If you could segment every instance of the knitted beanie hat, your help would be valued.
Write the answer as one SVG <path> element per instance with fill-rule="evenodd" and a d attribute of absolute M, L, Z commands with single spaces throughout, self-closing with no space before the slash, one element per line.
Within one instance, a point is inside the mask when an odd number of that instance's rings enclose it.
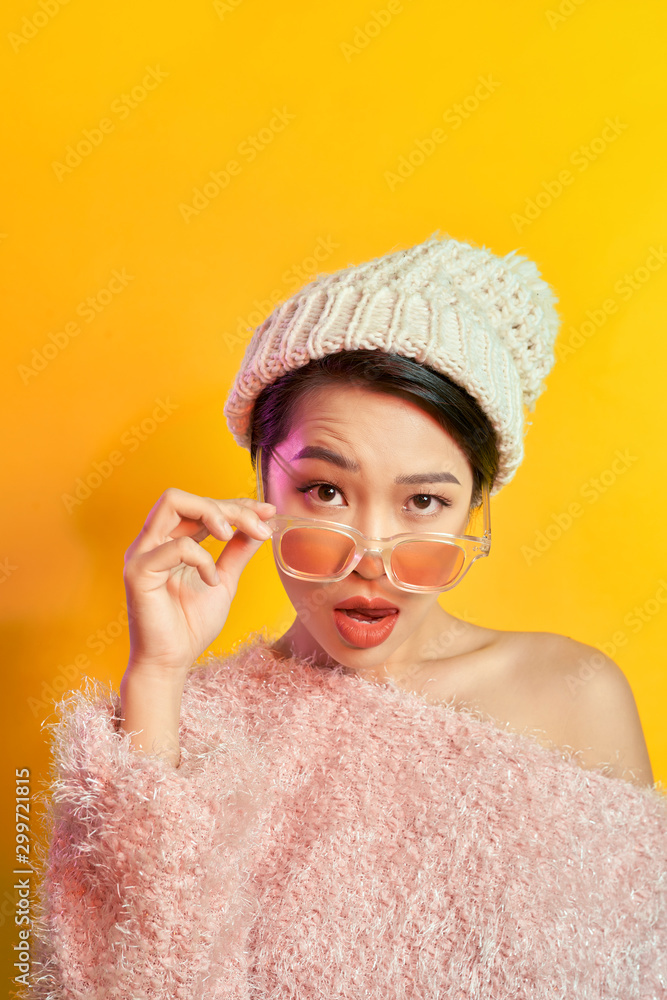
<path fill-rule="evenodd" d="M 250 449 L 252 410 L 261 390 L 288 372 L 331 353 L 358 349 L 371 349 L 407 356 L 449 376 L 478 402 L 496 432 L 500 463 L 490 496 L 495 494 L 513 477 L 524 456 L 524 406 L 532 412 L 555 360 L 554 344 L 560 323 L 554 292 L 542 278 L 536 264 L 512 251 L 500 259 L 488 250 L 449 238 L 438 238 L 438 231 L 424 243 L 316 278 L 275 309 L 253 333 L 223 410 L 230 430 L 238 445 Z"/>

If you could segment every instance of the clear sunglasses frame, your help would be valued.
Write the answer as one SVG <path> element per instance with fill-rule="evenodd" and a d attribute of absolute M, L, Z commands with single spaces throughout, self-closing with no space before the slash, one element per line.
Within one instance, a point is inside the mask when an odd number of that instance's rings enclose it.
<path fill-rule="evenodd" d="M 482 510 L 483 536 L 430 532 L 402 533 L 384 538 L 369 538 L 356 528 L 331 521 L 303 516 L 276 515 L 264 522 L 272 528 L 272 546 L 277 563 L 286 574 L 294 578 L 314 582 L 339 582 L 348 576 L 358 565 L 367 552 L 381 556 L 387 577 L 397 589 L 412 592 L 442 592 L 452 589 L 462 580 L 475 561 L 489 555 L 491 545 L 490 502 L 487 482 L 482 482 Z M 341 572 L 333 576 L 310 574 L 295 570 L 286 564 L 282 555 L 282 539 L 290 529 L 305 527 L 321 527 L 338 532 L 351 540 L 355 549 L 353 557 Z M 392 551 L 398 543 L 407 541 L 439 541 L 453 546 L 463 553 L 464 560 L 455 578 L 445 586 L 421 586 L 404 583 L 396 577 L 391 562 Z M 262 476 L 262 447 L 256 453 L 257 498 L 264 503 L 264 494 Z M 288 475 L 292 475 L 291 471 L 276 452 L 272 450 L 273 457 Z"/>

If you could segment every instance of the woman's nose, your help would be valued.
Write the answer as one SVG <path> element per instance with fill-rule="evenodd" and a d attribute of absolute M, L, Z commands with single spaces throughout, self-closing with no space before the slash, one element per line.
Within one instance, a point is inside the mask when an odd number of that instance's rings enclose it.
<path fill-rule="evenodd" d="M 385 570 L 383 560 L 380 553 L 374 553 L 366 551 L 354 571 L 366 579 L 376 579 L 385 575 Z"/>

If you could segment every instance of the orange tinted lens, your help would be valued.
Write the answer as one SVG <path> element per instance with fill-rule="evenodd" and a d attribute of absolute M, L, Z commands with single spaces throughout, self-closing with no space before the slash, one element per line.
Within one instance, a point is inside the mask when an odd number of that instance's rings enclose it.
<path fill-rule="evenodd" d="M 457 577 L 465 562 L 464 551 L 457 546 L 446 542 L 430 541 L 408 541 L 398 543 L 392 553 L 391 564 L 397 579 L 404 583 L 415 586 L 445 587 Z"/>
<path fill-rule="evenodd" d="M 309 527 L 288 529 L 282 537 L 280 553 L 286 566 L 296 571 L 313 576 L 331 577 L 340 574 L 352 558 L 355 550 L 352 540 L 346 536 L 326 528 Z"/>

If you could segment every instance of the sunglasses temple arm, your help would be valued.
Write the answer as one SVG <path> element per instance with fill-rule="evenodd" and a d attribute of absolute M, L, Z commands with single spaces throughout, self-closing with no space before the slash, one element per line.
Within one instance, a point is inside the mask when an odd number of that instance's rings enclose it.
<path fill-rule="evenodd" d="M 262 478 L 262 450 L 260 446 L 256 453 L 256 487 L 257 497 L 260 502 L 264 502 L 264 496 Z"/>

